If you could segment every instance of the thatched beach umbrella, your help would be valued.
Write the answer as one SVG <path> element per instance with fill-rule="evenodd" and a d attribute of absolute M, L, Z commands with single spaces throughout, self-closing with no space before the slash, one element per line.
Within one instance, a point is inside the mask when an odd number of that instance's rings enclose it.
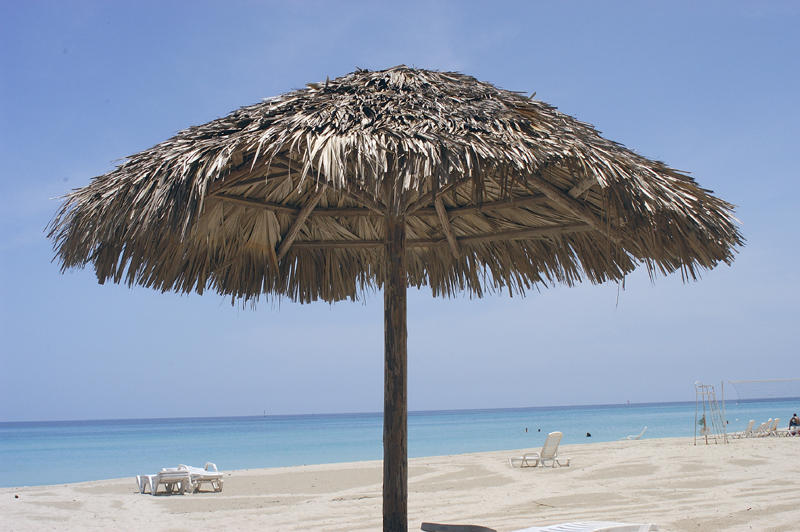
<path fill-rule="evenodd" d="M 546 104 L 458 73 L 421 70 L 401 66 L 383 71 L 362 70 L 241 108 L 225 117 L 189 129 L 124 161 L 117 169 L 70 193 L 48 229 L 63 269 L 92 263 L 100 282 L 110 280 L 178 292 L 213 290 L 237 300 L 253 301 L 266 293 L 302 302 L 356 299 L 369 289 L 383 288 L 385 311 L 384 530 L 406 530 L 407 485 L 406 287 L 429 286 L 434 296 L 466 291 L 475 296 L 500 289 L 520 294 L 537 285 L 621 279 L 641 263 L 652 273 L 678 271 L 692 279 L 699 270 L 732 261 L 734 247 L 742 243 L 730 206 L 697 185 L 692 178 L 601 137 L 596 130 Z"/>

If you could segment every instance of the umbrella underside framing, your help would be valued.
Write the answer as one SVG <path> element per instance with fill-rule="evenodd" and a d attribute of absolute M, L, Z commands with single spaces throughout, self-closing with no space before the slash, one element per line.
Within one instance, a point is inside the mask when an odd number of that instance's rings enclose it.
<path fill-rule="evenodd" d="M 174 137 L 129 158 L 115 170 L 70 193 L 49 229 L 63 268 L 93 264 L 100 283 L 109 280 L 180 292 L 213 290 L 237 299 L 254 301 L 263 294 L 301 301 L 355 299 L 368 290 L 384 288 L 386 357 L 384 527 L 388 530 L 406 530 L 406 287 L 429 286 L 434 296 L 466 292 L 479 297 L 486 291 L 505 290 L 518 294 L 538 285 L 619 280 L 641 263 L 653 274 L 681 270 L 686 279 L 721 262 L 730 263 L 741 240 L 730 205 L 698 186 L 692 178 L 603 138 L 595 129 L 540 102 L 457 73 L 420 70 L 402 66 L 378 72 L 363 70 L 244 107 L 223 118 L 184 130 Z"/>

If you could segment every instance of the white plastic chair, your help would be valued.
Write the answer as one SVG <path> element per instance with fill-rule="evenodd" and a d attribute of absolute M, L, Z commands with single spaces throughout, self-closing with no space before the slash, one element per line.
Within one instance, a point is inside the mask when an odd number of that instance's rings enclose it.
<path fill-rule="evenodd" d="M 421 530 L 428 532 L 495 532 L 497 530 L 477 525 L 457 525 L 433 523 L 423 522 L 421 525 Z"/>
<path fill-rule="evenodd" d="M 137 477 L 137 479 L 142 477 L 146 480 L 148 489 L 152 495 L 156 495 L 158 491 L 159 486 L 164 486 L 165 493 L 171 494 L 175 493 L 184 494 L 190 489 L 191 483 L 191 477 L 188 471 L 174 468 L 166 468 L 154 475 L 145 475 Z M 145 493 L 145 487 L 142 486 L 143 482 L 140 481 L 140 492 Z"/>
<path fill-rule="evenodd" d="M 732 437 L 739 439 L 743 438 L 747 438 L 752 436 L 752 430 L 755 420 L 751 419 L 748 424 L 744 431 L 732 434 Z"/>
<path fill-rule="evenodd" d="M 767 433 L 767 435 L 772 436 L 778 436 L 778 425 L 780 421 L 780 418 L 775 418 L 773 421 L 772 425 L 768 428 Z"/>
<path fill-rule="evenodd" d="M 178 466 L 178 469 L 188 471 L 190 475 L 190 480 L 193 492 L 198 492 L 203 483 L 207 483 L 211 485 L 212 489 L 216 492 L 221 492 L 223 488 L 223 473 L 218 471 L 216 464 L 207 461 L 203 469 L 197 467 L 189 466 L 182 464 Z"/>
<path fill-rule="evenodd" d="M 570 458 L 559 458 L 557 454 L 559 443 L 563 436 L 562 432 L 556 431 L 548 434 L 544 444 L 539 453 L 526 454 L 520 457 L 509 457 L 509 463 L 511 467 L 529 467 L 545 466 L 547 461 L 552 462 L 552 467 L 560 466 L 564 465 L 569 466 L 570 462 Z M 520 465 L 515 466 L 515 462 Z"/>
<path fill-rule="evenodd" d="M 637 435 L 629 435 L 624 438 L 626 440 L 638 440 L 642 438 L 642 437 L 645 433 L 647 429 L 647 426 L 644 426 L 641 432 Z"/>
<path fill-rule="evenodd" d="M 767 422 L 762 423 L 757 429 L 753 431 L 753 437 L 763 437 L 768 435 L 768 430 L 772 422 L 772 418 L 769 418 Z"/>
<path fill-rule="evenodd" d="M 659 530 L 657 526 L 652 524 L 629 524 L 616 522 L 596 521 L 591 521 L 587 522 L 576 522 L 559 524 L 542 527 L 534 527 L 522 529 L 514 532 L 654 532 Z"/>
<path fill-rule="evenodd" d="M 532 527 L 518 530 L 514 532 L 656 532 L 660 529 L 655 524 L 631 524 L 615 522 L 599 521 L 589 521 L 587 522 L 579 522 L 565 523 L 540 527 Z M 422 523 L 421 530 L 428 532 L 497 532 L 493 529 L 476 525 L 454 525 L 431 523 Z"/>

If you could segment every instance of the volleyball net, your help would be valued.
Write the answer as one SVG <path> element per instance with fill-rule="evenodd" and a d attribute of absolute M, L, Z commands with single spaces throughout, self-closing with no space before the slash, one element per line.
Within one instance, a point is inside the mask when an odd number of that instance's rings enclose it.
<path fill-rule="evenodd" d="M 800 398 L 800 378 L 777 378 L 775 379 L 759 379 L 731 380 L 725 381 L 725 394 L 728 400 L 741 401 L 759 400 L 782 399 Z"/>

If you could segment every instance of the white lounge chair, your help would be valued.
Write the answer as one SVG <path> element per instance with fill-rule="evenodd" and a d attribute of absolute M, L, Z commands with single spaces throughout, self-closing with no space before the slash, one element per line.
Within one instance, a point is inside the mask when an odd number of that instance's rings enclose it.
<path fill-rule="evenodd" d="M 140 493 L 144 494 L 147 489 L 149 489 L 150 483 L 150 477 L 153 475 L 137 475 L 136 478 L 137 486 Z"/>
<path fill-rule="evenodd" d="M 780 418 L 774 418 L 773 422 L 771 425 L 767 430 L 767 435 L 770 436 L 778 436 L 778 425 L 780 421 Z"/>
<path fill-rule="evenodd" d="M 145 494 L 149 489 L 150 495 L 156 495 L 159 486 L 164 486 L 165 493 L 178 493 L 183 494 L 190 489 L 191 483 L 191 477 L 189 471 L 173 468 L 171 469 L 165 469 L 154 475 L 138 475 L 136 478 L 140 493 Z"/>
<path fill-rule="evenodd" d="M 591 521 L 587 522 L 576 522 L 559 524 L 542 527 L 534 527 L 522 529 L 514 532 L 650 532 L 659 530 L 657 526 L 652 524 L 629 524 L 616 522 L 596 521 Z"/>
<path fill-rule="evenodd" d="M 615 522 L 599 521 L 590 521 L 588 522 L 579 522 L 565 523 L 541 527 L 532 527 L 518 530 L 514 532 L 656 532 L 660 529 L 654 524 L 631 524 Z M 497 532 L 493 529 L 475 525 L 452 525 L 432 523 L 422 523 L 421 530 L 428 532 Z"/>
<path fill-rule="evenodd" d="M 629 435 L 622 439 L 629 440 L 638 440 L 642 438 L 642 437 L 645 433 L 647 429 L 647 426 L 644 426 L 641 432 L 637 435 Z"/>
<path fill-rule="evenodd" d="M 423 522 L 421 525 L 421 530 L 428 532 L 495 532 L 497 530 L 477 525 L 455 525 L 432 523 Z"/>
<path fill-rule="evenodd" d="M 536 467 L 540 465 L 544 467 L 549 460 L 552 464 L 552 467 L 561 466 L 569 466 L 570 462 L 570 458 L 559 458 L 557 454 L 558 446 L 563 435 L 560 431 L 556 431 L 548 434 L 544 444 L 539 453 L 526 454 L 520 457 L 509 457 L 509 463 L 511 467 Z"/>
<path fill-rule="evenodd" d="M 800 427 L 794 426 L 790 426 L 786 428 L 776 428 L 775 435 L 781 437 L 785 437 L 792 436 L 798 433 L 798 429 L 800 429 Z"/>
<path fill-rule="evenodd" d="M 193 492 L 198 492 L 202 484 L 207 483 L 211 485 L 212 489 L 216 492 L 221 492 L 223 488 L 223 473 L 218 471 L 215 463 L 207 462 L 203 469 L 196 467 L 184 465 L 182 464 L 178 466 L 179 470 L 189 471 L 191 487 Z"/>
<path fill-rule="evenodd" d="M 756 420 L 751 419 L 748 424 L 745 430 L 740 432 L 734 433 L 731 436 L 738 439 L 751 437 L 753 432 L 753 426 Z"/>
<path fill-rule="evenodd" d="M 759 437 L 765 431 L 767 424 L 765 421 L 764 423 L 762 423 L 757 427 L 752 430 L 750 436 L 748 437 Z"/>
<path fill-rule="evenodd" d="M 763 437 L 768 435 L 768 430 L 772 423 L 772 418 L 769 418 L 767 422 L 762 423 L 753 433 L 753 437 Z"/>

